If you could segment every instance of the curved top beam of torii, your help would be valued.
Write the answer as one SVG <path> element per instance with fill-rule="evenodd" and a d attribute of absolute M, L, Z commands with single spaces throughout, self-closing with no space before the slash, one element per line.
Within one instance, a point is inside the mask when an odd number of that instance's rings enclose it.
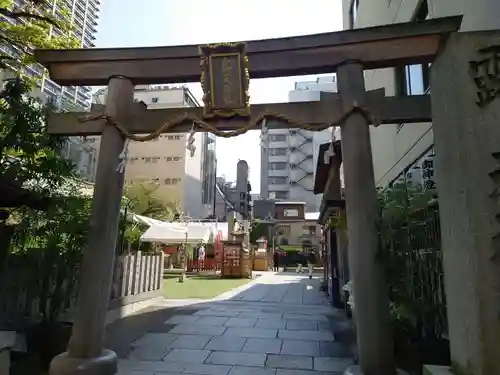
<path fill-rule="evenodd" d="M 247 42 L 247 52 L 249 59 L 250 78 L 263 78 L 312 74 L 333 73 L 338 65 L 348 60 L 357 60 L 363 62 L 365 69 L 379 69 L 393 66 L 432 62 L 438 53 L 446 36 L 459 30 L 462 19 L 461 15 L 418 22 L 404 23 L 320 34 L 254 41 Z M 48 67 L 52 80 L 62 85 L 106 85 L 110 77 L 119 75 L 129 78 L 135 85 L 148 84 L 195 82 L 200 81 L 200 58 L 197 44 L 185 46 L 94 49 L 57 50 L 36 50 L 35 54 L 37 61 Z"/>

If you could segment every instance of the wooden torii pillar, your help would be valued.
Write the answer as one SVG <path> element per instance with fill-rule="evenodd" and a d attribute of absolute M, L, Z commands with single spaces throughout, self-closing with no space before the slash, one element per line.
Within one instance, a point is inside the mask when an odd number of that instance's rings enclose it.
<path fill-rule="evenodd" d="M 201 79 L 205 92 L 205 108 L 148 110 L 132 108 L 133 86 L 139 84 L 191 82 L 200 80 L 200 54 L 197 46 L 151 48 L 35 51 L 37 59 L 48 68 L 52 79 L 62 85 L 110 85 L 105 114 L 94 121 L 79 122 L 80 114 L 56 114 L 49 121 L 49 131 L 53 134 L 80 136 L 102 134 L 101 149 L 95 188 L 89 244 L 84 253 L 77 314 L 68 352 L 56 357 L 51 366 L 51 375 L 97 374 L 102 375 L 113 374 L 116 370 L 116 357 L 112 352 L 103 350 L 104 318 L 107 310 L 119 213 L 119 202 L 123 189 L 123 177 L 116 168 L 125 139 L 119 134 L 155 133 L 164 121 L 177 122 L 167 132 L 181 132 L 191 128 L 194 115 L 200 125 L 209 125 L 215 133 L 226 130 L 248 128 L 249 123 L 258 128 L 262 118 L 271 118 L 273 126 L 292 128 L 305 124 L 325 126 L 340 123 L 342 132 L 343 154 L 350 247 L 351 272 L 359 312 L 356 319 L 360 366 L 351 368 L 350 373 L 361 372 L 367 375 L 384 375 L 395 373 L 386 289 L 381 268 L 377 261 L 376 198 L 368 124 L 423 122 L 429 120 L 430 99 L 426 96 L 400 98 L 384 97 L 382 89 L 366 94 L 364 86 L 363 70 L 385 68 L 401 64 L 426 63 L 434 60 L 445 37 L 460 28 L 461 16 L 418 23 L 402 24 L 299 37 L 210 46 L 201 48 L 203 62 Z M 330 73 L 337 70 L 340 95 L 325 96 L 318 102 L 261 105 L 250 108 L 248 104 L 248 79 L 307 74 Z M 120 132 L 116 127 L 116 119 L 121 124 Z"/>

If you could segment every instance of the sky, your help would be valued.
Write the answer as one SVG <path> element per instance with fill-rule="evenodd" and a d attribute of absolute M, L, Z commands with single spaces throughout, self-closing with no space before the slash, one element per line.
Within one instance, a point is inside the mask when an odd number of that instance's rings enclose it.
<path fill-rule="evenodd" d="M 306 1 L 268 0 L 124 0 L 101 0 L 101 12 L 96 43 L 96 47 L 131 47 L 162 46 L 239 41 L 285 37 L 337 31 L 342 29 L 342 19 L 341 0 L 310 0 Z M 251 131 L 244 135 L 228 139 L 217 138 L 217 174 L 234 181 L 236 177 L 236 164 L 239 159 L 245 159 L 249 163 L 252 192 L 257 193 L 260 189 L 260 131 Z M 260 103 L 287 102 L 288 92 L 294 89 L 294 81 L 315 80 L 317 76 L 304 76 L 251 80 L 250 93 L 251 103 Z M 191 83 L 187 85 L 201 103 L 202 90 L 199 83 Z"/>

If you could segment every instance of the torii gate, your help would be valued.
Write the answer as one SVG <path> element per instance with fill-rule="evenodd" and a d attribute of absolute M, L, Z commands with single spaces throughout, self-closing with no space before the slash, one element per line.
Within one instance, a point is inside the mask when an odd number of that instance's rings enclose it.
<path fill-rule="evenodd" d="M 192 128 L 194 122 L 196 131 L 211 131 L 222 136 L 239 134 L 251 128 L 258 128 L 263 119 L 272 119 L 270 127 L 306 127 L 315 131 L 334 124 L 341 125 L 341 130 L 349 237 L 350 269 L 356 296 L 356 322 L 359 351 L 360 371 L 367 375 L 393 374 L 395 370 L 392 338 L 390 331 L 387 292 L 382 267 L 377 261 L 376 194 L 368 125 L 420 122 L 431 121 L 430 96 L 415 96 L 403 98 L 385 97 L 383 90 L 365 91 L 363 70 L 433 62 L 448 36 L 459 29 L 462 17 L 450 17 L 417 23 L 408 23 L 306 36 L 205 46 L 186 46 L 120 49 L 58 50 L 36 50 L 37 60 L 48 68 L 52 79 L 62 85 L 109 85 L 106 108 L 94 108 L 92 113 L 67 113 L 51 115 L 48 130 L 53 134 L 80 136 L 101 134 L 101 149 L 98 164 L 88 245 L 84 253 L 78 303 L 72 337 L 67 352 L 55 358 L 51 366 L 51 375 L 88 374 L 112 374 L 116 372 L 116 354 L 103 349 L 105 318 L 109 297 L 113 260 L 117 234 L 120 202 L 123 190 L 123 174 L 116 170 L 126 139 L 140 133 L 153 134 L 149 139 L 163 132 L 183 132 Z M 337 72 L 339 94 L 322 94 L 320 102 L 254 105 L 250 108 L 248 101 L 249 78 L 260 78 Z M 185 108 L 146 110 L 141 103 L 133 104 L 133 87 L 139 84 L 192 82 L 202 80 L 205 108 Z M 203 66 L 200 73 L 200 53 Z"/>

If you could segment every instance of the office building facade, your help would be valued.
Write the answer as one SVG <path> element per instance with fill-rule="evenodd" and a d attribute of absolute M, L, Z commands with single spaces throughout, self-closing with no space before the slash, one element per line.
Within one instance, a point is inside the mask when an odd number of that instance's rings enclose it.
<path fill-rule="evenodd" d="M 214 213 L 215 195 L 216 161 L 216 136 L 210 133 L 195 133 L 194 138 L 195 153 L 191 154 L 186 148 L 189 133 L 169 133 L 160 135 L 157 139 L 145 142 L 130 142 L 129 146 L 128 161 L 125 174 L 125 182 L 129 185 L 140 183 L 155 183 L 159 185 L 158 192 L 169 199 L 180 202 L 180 208 L 184 215 L 196 218 L 205 218 Z M 179 107 L 193 107 L 200 105 L 187 87 L 172 87 L 159 85 L 147 86 L 135 86 L 135 101 L 145 103 L 149 110 Z M 101 104 L 105 102 L 106 89 L 102 89 L 94 94 L 94 102 Z M 93 143 L 98 147 L 99 137 L 89 137 L 87 141 Z"/>
<path fill-rule="evenodd" d="M 345 29 L 368 27 L 386 24 L 406 22 L 417 22 L 425 19 L 459 15 L 463 15 L 461 31 L 468 31 L 500 29 L 500 19 L 498 15 L 499 4 L 497 0 L 480 0 L 476 1 L 460 0 L 343 0 L 343 20 Z M 402 124 L 384 125 L 370 130 L 376 184 L 382 187 L 387 186 L 394 182 L 407 180 L 414 184 L 418 184 L 427 189 L 436 189 L 434 178 L 434 156 L 432 123 L 422 123 L 420 124 Z M 380 70 L 365 71 L 366 90 L 384 88 L 387 96 L 404 96 L 424 94 L 432 90 L 430 82 L 431 65 L 414 65 Z"/>
<path fill-rule="evenodd" d="M 306 212 L 314 212 L 319 210 L 321 196 L 314 196 L 313 191 L 315 167 L 320 144 L 330 141 L 332 137 L 332 128 L 319 132 L 314 132 L 298 129 L 262 129 L 261 164 L 261 189 L 260 193 L 263 199 L 271 199 L 281 201 L 295 201 L 306 202 Z M 337 92 L 336 76 L 323 76 L 314 81 L 296 82 L 294 90 L 289 93 L 289 102 L 316 101 L 320 100 L 320 91 Z"/>

